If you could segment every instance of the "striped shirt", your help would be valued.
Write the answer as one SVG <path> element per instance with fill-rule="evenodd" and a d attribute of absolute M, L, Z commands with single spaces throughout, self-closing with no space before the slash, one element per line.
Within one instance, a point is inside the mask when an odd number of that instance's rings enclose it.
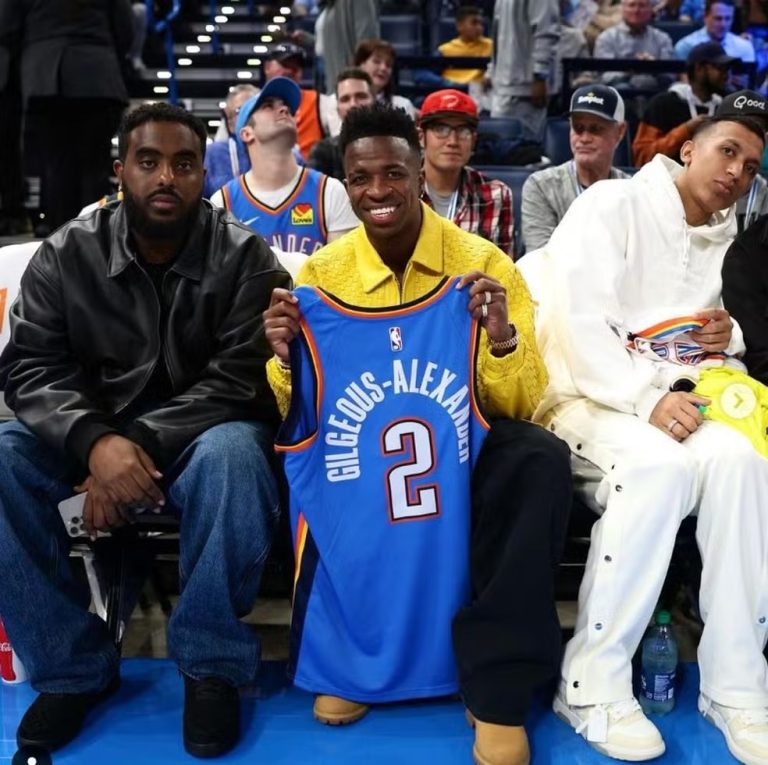
<path fill-rule="evenodd" d="M 512 190 L 501 181 L 491 179 L 469 166 L 465 166 L 462 171 L 454 214 L 452 219 L 454 223 L 464 230 L 478 235 L 496 244 L 504 252 L 510 255 L 512 249 L 514 220 Z M 425 190 L 422 195 L 422 201 L 434 209 L 434 205 Z"/>

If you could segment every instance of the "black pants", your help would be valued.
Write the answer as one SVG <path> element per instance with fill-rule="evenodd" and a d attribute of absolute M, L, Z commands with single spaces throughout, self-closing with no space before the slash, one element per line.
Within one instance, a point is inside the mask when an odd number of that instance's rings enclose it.
<path fill-rule="evenodd" d="M 0 213 L 6 217 L 21 217 L 24 213 L 24 193 L 21 166 L 21 135 L 22 119 L 21 115 L 22 105 L 21 93 L 15 83 L 11 83 L 6 90 L 0 93 Z"/>
<path fill-rule="evenodd" d="M 29 98 L 25 119 L 25 174 L 41 176 L 41 207 L 46 216 L 46 223 L 54 229 L 76 216 L 85 205 L 96 201 L 112 191 L 109 182 L 111 172 L 111 140 L 117 129 L 123 108 L 120 102 L 106 99 L 70 98 L 53 96 Z"/>
<path fill-rule="evenodd" d="M 472 536 L 470 556 L 473 602 L 457 614 L 453 624 L 453 642 L 459 670 L 460 687 L 466 706 L 480 721 L 508 725 L 522 725 L 530 706 L 533 692 L 558 672 L 561 656 L 561 633 L 554 600 L 554 575 L 563 547 L 572 498 L 569 450 L 566 444 L 539 426 L 523 421 L 494 420 L 473 472 Z"/>

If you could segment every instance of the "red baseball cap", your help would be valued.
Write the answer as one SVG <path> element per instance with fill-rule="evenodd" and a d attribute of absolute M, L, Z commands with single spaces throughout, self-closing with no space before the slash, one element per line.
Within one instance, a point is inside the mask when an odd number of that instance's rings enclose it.
<path fill-rule="evenodd" d="M 458 90 L 452 89 L 442 89 L 434 92 L 427 96 L 421 107 L 421 124 L 437 119 L 447 117 L 463 117 L 475 126 L 478 122 L 478 111 L 476 102 L 468 95 Z"/>

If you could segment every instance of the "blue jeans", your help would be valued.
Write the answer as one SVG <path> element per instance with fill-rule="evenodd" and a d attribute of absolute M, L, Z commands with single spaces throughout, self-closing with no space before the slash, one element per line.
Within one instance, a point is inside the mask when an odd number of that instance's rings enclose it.
<path fill-rule="evenodd" d="M 255 682 L 261 646 L 253 629 L 238 620 L 253 607 L 279 510 L 277 484 L 270 464 L 273 432 L 266 424 L 233 422 L 215 426 L 197 438 L 166 472 L 166 509 L 180 515 L 180 574 L 182 593 L 167 630 L 169 650 L 182 672 L 193 677 L 218 676 L 238 686 Z M 57 509 L 57 503 L 73 494 L 73 484 L 83 477 L 82 467 L 45 444 L 19 421 L 0 424 L 0 616 L 37 692 L 74 693 L 103 690 L 118 669 L 119 656 L 102 620 L 87 611 L 90 595 L 76 576 L 68 556 L 70 541 Z"/>

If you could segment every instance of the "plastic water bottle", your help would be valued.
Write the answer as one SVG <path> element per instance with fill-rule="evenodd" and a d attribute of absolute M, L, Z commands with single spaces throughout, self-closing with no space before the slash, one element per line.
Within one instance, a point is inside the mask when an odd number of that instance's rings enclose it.
<path fill-rule="evenodd" d="M 642 646 L 642 661 L 641 688 L 639 701 L 645 713 L 665 714 L 673 709 L 675 701 L 675 681 L 678 658 L 678 647 L 670 626 L 670 613 L 666 611 L 659 611 L 656 616 L 656 623 L 644 640 Z"/>

